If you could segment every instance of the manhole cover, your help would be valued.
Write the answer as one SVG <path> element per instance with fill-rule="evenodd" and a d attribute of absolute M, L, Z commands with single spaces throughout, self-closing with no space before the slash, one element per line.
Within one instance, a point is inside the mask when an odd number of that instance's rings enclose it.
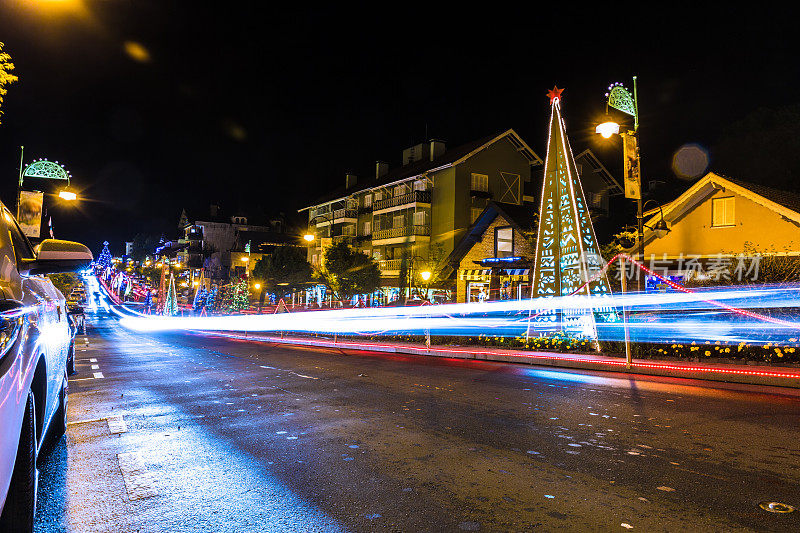
<path fill-rule="evenodd" d="M 778 513 L 790 513 L 796 510 L 794 507 L 790 505 L 778 502 L 761 502 L 759 505 L 762 509 L 769 512 Z"/>

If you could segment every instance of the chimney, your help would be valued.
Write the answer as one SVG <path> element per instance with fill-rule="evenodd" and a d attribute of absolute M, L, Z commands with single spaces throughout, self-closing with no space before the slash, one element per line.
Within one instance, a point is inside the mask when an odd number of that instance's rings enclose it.
<path fill-rule="evenodd" d="M 385 162 L 381 161 L 376 161 L 376 179 L 379 179 L 387 174 L 389 170 L 389 164 Z"/>
<path fill-rule="evenodd" d="M 219 206 L 214 204 L 211 204 L 209 209 L 210 217 L 214 217 L 218 216 L 219 210 Z"/>
<path fill-rule="evenodd" d="M 440 140 L 430 139 L 430 148 L 429 152 L 430 156 L 430 161 L 434 160 L 445 152 L 446 150 L 445 142 Z"/>
<path fill-rule="evenodd" d="M 346 175 L 346 179 L 345 188 L 348 190 L 355 186 L 357 179 L 356 175 L 353 174 L 347 171 Z"/>

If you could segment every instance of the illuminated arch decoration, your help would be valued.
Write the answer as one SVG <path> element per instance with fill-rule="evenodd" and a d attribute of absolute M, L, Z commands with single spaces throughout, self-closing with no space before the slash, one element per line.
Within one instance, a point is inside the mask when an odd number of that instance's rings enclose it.
<path fill-rule="evenodd" d="M 563 89 L 554 88 L 548 94 L 551 100 L 551 112 L 547 153 L 545 162 L 534 268 L 532 297 L 544 297 L 565 296 L 576 294 L 592 297 L 609 297 L 611 293 L 607 277 L 603 275 L 592 280 L 604 265 L 599 249 L 582 187 L 561 114 L 561 93 Z M 563 309 L 539 314 L 534 318 L 534 329 L 541 331 L 561 330 L 597 339 L 596 322 L 618 322 L 619 318 L 614 308 L 609 306 L 592 311 Z"/>
<path fill-rule="evenodd" d="M 69 182 L 71 178 L 70 172 L 65 169 L 64 165 L 57 162 L 52 162 L 46 159 L 40 159 L 26 166 L 21 177 L 50 179 L 63 180 Z"/>

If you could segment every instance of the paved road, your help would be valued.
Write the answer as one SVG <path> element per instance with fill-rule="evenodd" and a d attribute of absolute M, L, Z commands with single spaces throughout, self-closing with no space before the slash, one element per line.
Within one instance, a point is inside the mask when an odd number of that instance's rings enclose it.
<path fill-rule="evenodd" d="M 53 446 L 42 466 L 37 531 L 181 532 L 198 531 L 628 531 L 800 531 L 800 511 L 782 515 L 761 511 L 758 502 L 776 500 L 800 507 L 800 396 L 751 387 L 538 368 L 525 366 L 270 345 L 209 336 L 135 334 L 122 329 L 112 317 L 90 317 L 90 346 L 78 345 L 78 373 L 71 381 L 68 434 Z"/>

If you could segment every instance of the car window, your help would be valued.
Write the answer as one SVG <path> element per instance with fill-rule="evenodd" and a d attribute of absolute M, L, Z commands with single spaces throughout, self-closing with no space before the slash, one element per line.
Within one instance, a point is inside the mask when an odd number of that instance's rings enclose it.
<path fill-rule="evenodd" d="M 17 224 L 16 221 L 6 209 L 4 214 L 6 219 L 8 230 L 15 253 L 18 265 L 22 259 L 34 259 L 35 257 L 31 245 Z"/>

